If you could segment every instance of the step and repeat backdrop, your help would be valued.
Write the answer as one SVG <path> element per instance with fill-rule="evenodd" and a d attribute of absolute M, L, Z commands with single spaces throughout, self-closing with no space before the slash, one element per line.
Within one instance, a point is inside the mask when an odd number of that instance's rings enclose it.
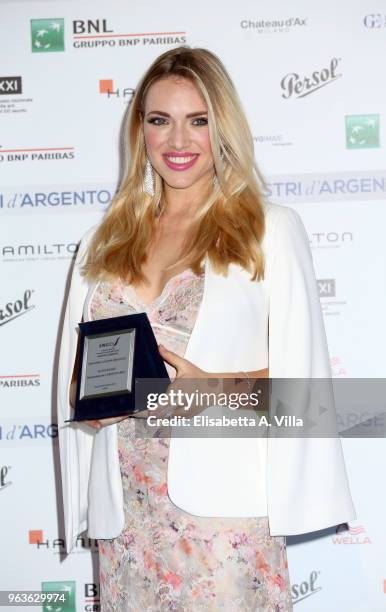
<path fill-rule="evenodd" d="M 256 158 L 269 187 L 269 200 L 298 210 L 309 234 L 327 331 L 333 375 L 337 378 L 381 378 L 385 377 L 386 228 L 386 90 L 382 64 L 386 49 L 386 4 L 381 0 L 303 1 L 242 0 L 225 2 L 197 0 L 190 6 L 176 0 L 159 0 L 1 1 L 0 6 L 0 514 L 1 590 L 66 590 L 71 594 L 67 605 L 46 610 L 99 611 L 98 542 L 80 536 L 75 550 L 66 557 L 61 507 L 57 429 L 53 386 L 59 327 L 69 271 L 82 234 L 102 218 L 116 188 L 119 170 L 119 135 L 124 114 L 140 76 L 154 58 L 166 50 L 182 44 L 205 47 L 219 54 L 235 81 L 254 135 Z M 298 612 L 324 612 L 328 609 L 351 612 L 382 612 L 386 607 L 385 448 L 381 438 L 343 439 L 348 472 L 359 519 L 348 525 L 287 540 L 294 603 Z M 366 405 L 348 414 L 347 426 L 365 419 Z"/>

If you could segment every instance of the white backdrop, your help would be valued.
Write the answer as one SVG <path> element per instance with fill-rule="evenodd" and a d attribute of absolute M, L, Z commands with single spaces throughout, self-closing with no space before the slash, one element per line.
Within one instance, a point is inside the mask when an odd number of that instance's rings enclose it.
<path fill-rule="evenodd" d="M 382 64 L 386 49 L 386 7 L 383 0 L 306 1 L 240 0 L 233 2 L 195 0 L 193 6 L 174 0 L 160 0 L 1 1 L 0 6 L 0 401 L 0 450 L 1 560 L 0 589 L 6 590 L 68 588 L 74 599 L 64 610 L 99 610 L 96 542 L 86 540 L 64 559 L 56 421 L 52 392 L 57 335 L 68 273 L 77 243 L 86 229 L 99 221 L 116 187 L 119 164 L 119 132 L 124 111 L 141 74 L 158 54 L 181 43 L 210 48 L 222 58 L 236 84 L 254 135 L 257 161 L 270 186 L 270 200 L 298 209 L 309 233 L 324 314 L 334 377 L 385 377 L 386 242 L 384 238 L 386 177 L 385 158 L 385 115 L 386 91 Z M 347 531 L 332 530 L 288 540 L 288 554 L 294 601 L 299 612 L 323 612 L 328 609 L 341 612 L 382 612 L 386 607 L 386 587 L 384 514 L 386 502 L 382 475 L 386 467 L 386 453 L 383 439 L 344 440 L 344 450 L 358 518 Z"/>

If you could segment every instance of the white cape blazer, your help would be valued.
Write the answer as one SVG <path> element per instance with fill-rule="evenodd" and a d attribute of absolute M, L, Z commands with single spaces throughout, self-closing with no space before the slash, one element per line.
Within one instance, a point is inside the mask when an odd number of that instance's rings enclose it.
<path fill-rule="evenodd" d="M 328 348 L 308 237 L 299 213 L 289 207 L 268 203 L 266 207 L 266 231 L 262 246 L 266 257 L 265 280 L 250 282 L 250 273 L 233 263 L 226 278 L 212 270 L 208 256 L 205 260 L 205 277 L 203 298 L 184 357 L 208 372 L 252 371 L 269 367 L 269 378 L 331 378 Z M 355 519 L 356 515 L 350 492 L 340 438 L 214 438 L 204 439 L 171 437 L 168 464 L 168 493 L 172 503 L 187 512 L 199 516 L 238 517 L 268 516 L 271 535 L 292 535 L 318 530 Z M 79 270 L 80 260 L 93 233 L 94 227 L 83 236 L 74 266 L 63 326 L 58 371 L 58 425 L 66 544 L 69 553 L 75 545 L 78 535 L 86 530 L 89 538 L 110 539 L 119 536 L 124 526 L 123 495 L 118 453 L 117 424 L 106 426 L 97 431 L 84 424 L 63 423 L 73 415 L 69 402 L 69 390 L 77 346 L 77 326 L 83 317 L 89 318 L 88 303 L 96 285 L 87 284 Z"/>

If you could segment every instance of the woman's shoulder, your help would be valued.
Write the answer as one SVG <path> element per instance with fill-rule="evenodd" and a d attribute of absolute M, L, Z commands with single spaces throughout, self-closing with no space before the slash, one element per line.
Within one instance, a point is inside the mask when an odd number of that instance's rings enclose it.
<path fill-rule="evenodd" d="M 280 220 L 290 219 L 295 217 L 300 219 L 300 216 L 296 210 L 288 206 L 283 205 L 266 201 L 263 203 L 263 207 L 267 229 L 273 229 Z"/>
<path fill-rule="evenodd" d="M 279 250 L 286 251 L 295 249 L 309 249 L 309 241 L 305 227 L 300 214 L 294 209 L 288 206 L 268 202 L 264 204 L 265 218 L 265 232 L 262 244 L 263 250 L 268 257 Z"/>

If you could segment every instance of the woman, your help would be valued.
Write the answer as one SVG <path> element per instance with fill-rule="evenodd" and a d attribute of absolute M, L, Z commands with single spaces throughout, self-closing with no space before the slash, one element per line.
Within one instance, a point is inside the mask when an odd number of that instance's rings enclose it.
<path fill-rule="evenodd" d="M 245 377 L 249 389 L 251 378 L 328 378 L 330 374 L 328 350 L 307 236 L 298 214 L 292 209 L 262 202 L 254 158 L 253 141 L 233 83 L 219 59 L 208 50 L 182 47 L 164 53 L 151 65 L 138 86 L 128 114 L 126 174 L 115 199 L 99 227 L 88 232 L 81 243 L 72 278 L 63 330 L 59 369 L 59 435 L 67 548 L 71 550 L 82 530 L 99 541 L 102 610 L 239 610 L 292 611 L 292 605 L 284 536 L 323 528 L 355 518 L 339 438 L 307 439 L 145 439 L 135 435 L 133 418 L 108 419 L 64 426 L 70 414 L 69 392 L 76 350 L 76 327 L 81 318 L 94 319 L 146 311 L 172 378 Z"/>

